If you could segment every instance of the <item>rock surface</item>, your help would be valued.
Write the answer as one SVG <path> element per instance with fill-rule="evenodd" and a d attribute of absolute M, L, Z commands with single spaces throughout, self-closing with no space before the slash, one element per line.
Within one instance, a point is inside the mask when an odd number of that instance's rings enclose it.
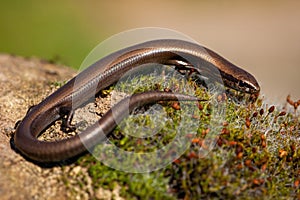
<path fill-rule="evenodd" d="M 92 192 L 90 184 L 86 184 L 84 190 L 76 187 L 76 180 L 75 185 L 67 186 L 63 180 L 69 179 L 73 174 L 76 178 L 76 172 L 82 176 L 86 176 L 85 179 L 88 180 L 87 172 L 78 173 L 77 168 L 71 165 L 62 167 L 58 166 L 49 168 L 43 168 L 25 160 L 22 156 L 16 153 L 11 146 L 10 141 L 15 131 L 14 127 L 16 122 L 24 117 L 29 107 L 38 103 L 56 89 L 53 83 L 57 83 L 68 80 L 76 74 L 72 69 L 62 66 L 58 66 L 47 62 L 32 58 L 28 59 L 9 55 L 0 55 L 0 140 L 0 193 L 1 199 L 65 199 L 88 199 Z M 70 179 L 70 185 L 73 182 Z"/>

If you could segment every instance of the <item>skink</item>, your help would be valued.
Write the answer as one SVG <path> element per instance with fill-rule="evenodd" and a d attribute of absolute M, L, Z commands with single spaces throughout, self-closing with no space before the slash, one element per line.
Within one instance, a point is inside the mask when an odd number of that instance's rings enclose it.
<path fill-rule="evenodd" d="M 260 88 L 255 78 L 247 72 L 231 63 L 216 53 L 204 47 L 194 43 L 180 40 L 155 40 L 139 44 L 120 50 L 101 59 L 82 72 L 72 79 L 59 89 L 30 110 L 18 126 L 14 138 L 15 147 L 28 158 L 41 162 L 54 162 L 64 160 L 75 156 L 87 150 L 82 141 L 83 139 L 85 144 L 89 143 L 93 145 L 102 140 L 104 136 L 99 132 L 103 131 L 105 135 L 112 131 L 116 124 L 116 119 L 112 118 L 111 110 L 104 115 L 97 123 L 89 127 L 79 135 L 66 139 L 51 142 L 41 141 L 37 139 L 41 132 L 58 119 L 62 117 L 62 113 L 71 113 L 90 99 L 98 92 L 118 81 L 124 73 L 140 65 L 149 63 L 174 64 L 174 61 L 196 71 L 200 69 L 196 67 L 200 65 L 202 69 L 207 69 L 207 73 L 214 73 L 212 68 L 217 69 L 225 85 L 231 88 L 247 93 L 257 95 L 259 94 Z M 182 94 L 174 94 L 162 92 L 156 92 L 152 91 L 131 96 L 131 100 L 127 98 L 116 105 L 119 114 L 118 118 L 126 117 L 122 115 L 126 105 L 123 101 L 129 101 L 130 108 L 136 105 L 143 105 L 161 100 L 177 100 L 177 98 L 184 100 L 197 100 L 193 97 Z M 85 140 L 91 140 L 87 142 Z"/>

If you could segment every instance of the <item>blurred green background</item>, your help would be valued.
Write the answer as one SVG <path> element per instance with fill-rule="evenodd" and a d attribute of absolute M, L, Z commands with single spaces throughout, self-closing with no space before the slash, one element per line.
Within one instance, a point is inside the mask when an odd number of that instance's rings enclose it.
<path fill-rule="evenodd" d="M 84 1 L 64 0 L 41 1 L 35 0 L 0 0 L 0 53 L 9 53 L 22 56 L 34 56 L 68 65 L 78 69 L 82 62 L 92 49 L 102 41 L 115 34 L 130 29 L 144 27 L 162 27 L 176 30 L 193 38 L 201 44 L 219 53 L 229 60 L 253 74 L 261 84 L 263 93 L 267 99 L 280 103 L 284 102 L 287 94 L 291 94 L 294 98 L 300 98 L 300 91 L 298 87 L 300 83 L 299 75 L 300 69 L 300 27 L 299 23 L 300 17 L 300 1 L 286 0 L 263 1 L 211 0 L 189 0 L 185 1 L 173 0 L 159 1 L 161 0 L 145 1 L 138 0 L 116 1 L 88 0 Z"/>
<path fill-rule="evenodd" d="M 1 26 L 0 37 L 0 51 L 25 56 L 35 56 L 50 60 L 61 62 L 74 67 L 78 67 L 86 55 L 95 45 L 98 42 L 96 38 L 90 37 L 91 36 L 85 26 L 85 21 L 81 18 L 83 13 L 79 6 L 69 1 L 60 1 L 56 0 L 50 1 L 24 0 L 20 0 L 12 1 L 7 0 L 1 1 L 0 12 L 0 22 Z M 103 38 L 104 34 L 99 36 L 99 38 Z"/>

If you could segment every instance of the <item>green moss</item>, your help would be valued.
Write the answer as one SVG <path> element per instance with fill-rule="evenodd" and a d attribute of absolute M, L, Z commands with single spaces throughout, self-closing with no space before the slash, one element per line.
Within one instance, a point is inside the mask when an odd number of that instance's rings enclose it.
<path fill-rule="evenodd" d="M 174 199 L 174 196 L 168 192 L 168 179 L 164 175 L 164 171 L 157 171 L 152 173 L 140 174 L 133 174 L 127 173 L 117 170 L 110 168 L 97 161 L 90 155 L 88 155 L 79 160 L 78 162 L 88 168 L 89 175 L 92 177 L 94 190 L 100 187 L 107 189 L 113 190 L 116 185 L 122 186 L 120 192 L 121 196 L 127 199 L 158 199 Z"/>
<path fill-rule="evenodd" d="M 194 133 L 186 134 L 186 138 L 190 138 L 191 146 L 182 156 L 163 169 L 145 174 L 131 174 L 109 168 L 97 161 L 90 155 L 82 158 L 78 163 L 89 169 L 89 173 L 93 180 L 93 188 L 103 187 L 112 190 L 115 184 L 122 186 L 121 195 L 128 199 L 233 199 L 250 199 L 299 198 L 300 192 L 299 186 L 300 176 L 299 117 L 296 112 L 290 112 L 284 113 L 282 109 L 266 105 L 260 98 L 254 103 L 249 103 L 249 97 L 230 91 L 235 94 L 235 98 L 227 98 L 222 94 L 218 94 L 216 99 L 201 87 L 194 88 L 194 82 L 186 83 L 195 89 L 195 94 L 207 101 L 199 102 L 199 110 L 185 113 L 191 116 L 187 122 L 192 124 L 196 121 L 200 121 L 198 129 Z M 164 121 L 164 127 L 150 137 L 139 138 L 129 135 L 124 135 L 124 131 L 138 130 L 139 126 L 150 126 L 149 131 L 158 123 L 147 117 L 138 114 L 123 121 L 123 128 L 117 127 L 110 140 L 118 147 L 128 151 L 145 152 L 154 151 L 171 142 L 174 138 L 182 118 L 182 112 L 174 108 L 172 103 L 161 103 L 162 109 L 172 121 Z M 148 81 L 144 78 L 138 80 L 134 78 L 129 81 L 129 86 L 122 85 L 118 86 L 127 92 L 141 92 L 151 89 L 165 90 L 162 81 Z M 172 80 L 167 87 L 173 91 L 180 92 L 184 85 Z M 212 106 L 217 103 L 226 106 L 225 113 L 212 112 L 217 108 Z M 212 140 L 217 144 L 210 150 L 208 145 Z M 135 85 L 145 86 L 136 90 Z M 207 150 L 207 154 L 203 154 L 203 150 Z M 236 99 L 247 99 L 242 101 Z M 221 118 L 223 121 L 216 121 Z M 150 80 L 154 78 L 149 76 Z"/>

